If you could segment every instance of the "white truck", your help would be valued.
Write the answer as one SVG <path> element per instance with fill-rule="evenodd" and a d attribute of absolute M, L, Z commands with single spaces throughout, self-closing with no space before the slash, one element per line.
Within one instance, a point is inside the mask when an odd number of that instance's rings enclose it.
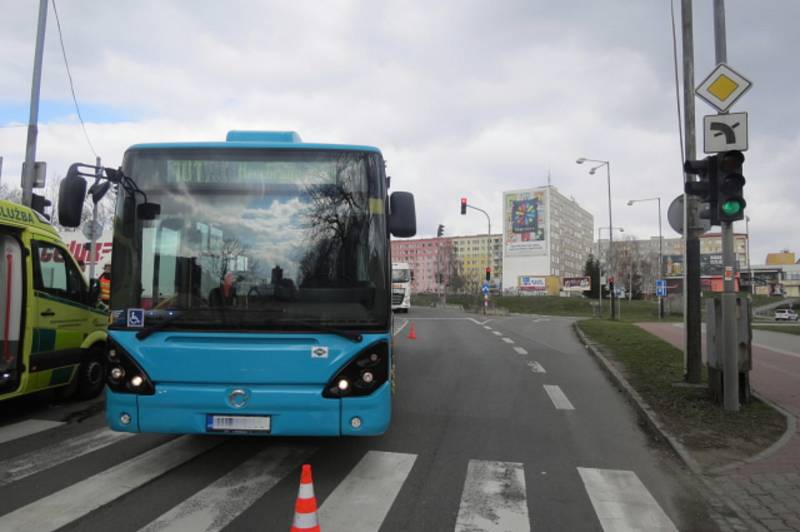
<path fill-rule="evenodd" d="M 392 263 L 392 310 L 394 311 L 407 313 L 411 306 L 411 283 L 413 276 L 409 264 L 405 263 Z"/>

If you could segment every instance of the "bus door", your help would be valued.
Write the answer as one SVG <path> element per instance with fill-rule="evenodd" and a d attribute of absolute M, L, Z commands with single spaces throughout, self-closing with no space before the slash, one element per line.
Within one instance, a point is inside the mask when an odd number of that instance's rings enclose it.
<path fill-rule="evenodd" d="M 76 365 L 81 361 L 82 353 L 80 346 L 92 325 L 86 304 L 86 288 L 81 274 L 74 265 L 63 248 L 50 242 L 32 241 L 34 281 L 34 314 L 33 343 L 30 358 L 31 390 L 45 388 L 70 382 Z"/>
<path fill-rule="evenodd" d="M 22 370 L 22 359 L 21 355 L 22 345 L 21 330 L 24 305 L 24 291 L 22 265 L 22 249 L 18 240 L 11 235 L 0 233 L 0 394 L 12 392 L 18 388 L 20 383 Z"/>

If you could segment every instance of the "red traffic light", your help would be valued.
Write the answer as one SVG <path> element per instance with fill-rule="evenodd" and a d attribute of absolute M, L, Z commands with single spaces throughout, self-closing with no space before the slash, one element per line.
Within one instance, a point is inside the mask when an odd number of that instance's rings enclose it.
<path fill-rule="evenodd" d="M 463 198 L 462 196 L 461 201 L 461 214 L 464 215 L 466 214 L 467 202 L 467 198 Z"/>

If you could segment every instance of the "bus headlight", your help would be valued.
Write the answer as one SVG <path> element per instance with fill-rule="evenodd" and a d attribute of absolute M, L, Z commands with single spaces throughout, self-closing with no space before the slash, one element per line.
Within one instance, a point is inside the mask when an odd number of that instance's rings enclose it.
<path fill-rule="evenodd" d="M 334 398 L 369 395 L 389 379 L 389 350 L 387 342 L 378 342 L 363 350 L 340 369 L 326 385 L 323 391 L 323 397 Z"/>
<path fill-rule="evenodd" d="M 113 364 L 107 375 L 106 383 L 111 391 L 118 393 L 145 395 L 155 395 L 155 389 L 153 384 L 149 377 L 127 352 L 119 345 L 109 339 L 108 343 L 107 354 L 108 360 Z M 132 376 L 127 381 L 126 376 Z"/>

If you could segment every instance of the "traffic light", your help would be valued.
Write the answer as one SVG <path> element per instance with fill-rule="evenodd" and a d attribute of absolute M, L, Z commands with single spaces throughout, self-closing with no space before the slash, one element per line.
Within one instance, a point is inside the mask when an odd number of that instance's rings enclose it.
<path fill-rule="evenodd" d="M 485 279 L 486 281 L 490 281 L 491 275 L 491 267 L 486 267 L 485 272 Z"/>
<path fill-rule="evenodd" d="M 466 214 L 467 202 L 467 198 L 461 198 L 461 215 L 465 215 Z"/>
<path fill-rule="evenodd" d="M 717 205 L 718 209 L 718 217 L 721 222 L 731 222 L 743 219 L 746 202 L 743 197 L 743 187 L 746 181 L 742 173 L 742 165 L 745 159 L 743 153 L 739 151 L 729 151 L 719 155 L 719 181 Z"/>
<path fill-rule="evenodd" d="M 442 237 L 444 233 L 444 225 L 440 224 L 439 225 L 437 231 L 437 237 Z"/>
<path fill-rule="evenodd" d="M 708 219 L 711 225 L 719 225 L 718 200 L 719 181 L 718 168 L 718 156 L 709 156 L 701 160 L 689 160 L 684 163 L 684 171 L 689 174 L 698 175 L 700 181 L 686 181 L 684 188 L 685 193 L 699 198 L 701 202 L 707 204 L 699 213 L 700 218 Z"/>

